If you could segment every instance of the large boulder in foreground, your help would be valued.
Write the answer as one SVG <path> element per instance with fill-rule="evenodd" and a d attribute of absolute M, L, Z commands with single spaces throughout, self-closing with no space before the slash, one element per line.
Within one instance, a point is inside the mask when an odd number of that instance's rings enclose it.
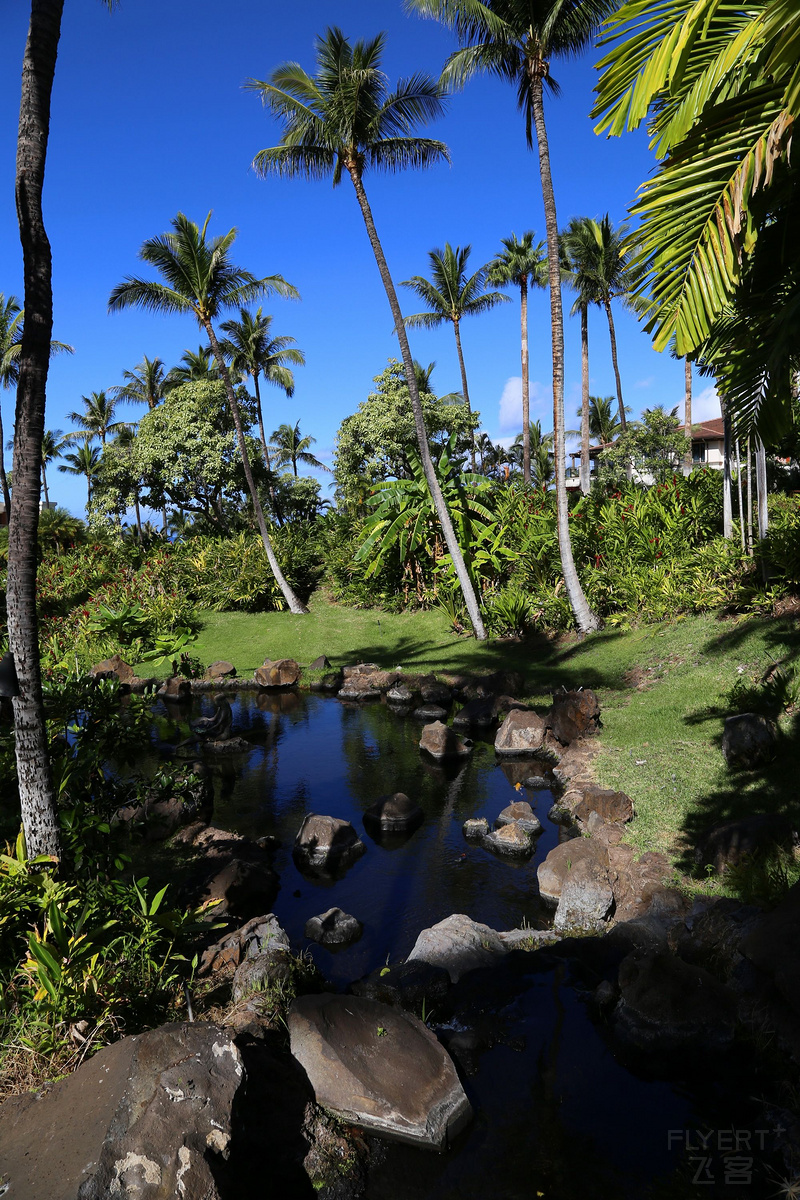
<path fill-rule="evenodd" d="M 305 818 L 296 838 L 293 850 L 293 857 L 300 869 L 319 870 L 330 873 L 346 868 L 365 852 L 366 848 L 349 821 L 325 815 L 309 814 Z"/>
<path fill-rule="evenodd" d="M 498 731 L 495 740 L 495 753 L 500 756 L 531 755 L 542 749 L 546 729 L 544 720 L 533 711 L 521 709 L 513 709 L 508 713 Z"/>
<path fill-rule="evenodd" d="M 15 1200 L 153 1200 L 220 1200 L 209 1160 L 216 1156 L 227 1157 L 231 1133 L 231 1107 L 244 1076 L 240 1055 L 228 1032 L 208 1023 L 166 1025 L 141 1035 L 127 1037 L 102 1050 L 43 1094 L 30 1094 L 5 1101 L 2 1110 L 2 1138 L 0 1142 L 0 1176 Z"/>
<path fill-rule="evenodd" d="M 262 666 L 256 669 L 254 677 L 259 686 L 267 688 L 292 686 L 297 683 L 300 676 L 300 665 L 294 660 L 286 658 L 277 660 L 265 660 Z"/>
<path fill-rule="evenodd" d="M 471 1119 L 471 1109 L 451 1059 L 430 1030 L 412 1015 L 361 996 L 306 995 L 293 1002 L 288 1021 L 292 1054 L 305 1069 L 319 1105 L 377 1135 L 426 1148 L 443 1149 Z"/>
<path fill-rule="evenodd" d="M 777 742 L 777 730 L 774 723 L 762 715 L 751 713 L 732 715 L 725 720 L 722 741 L 722 751 L 728 765 L 740 768 L 751 769 L 771 760 L 774 756 Z"/>
<path fill-rule="evenodd" d="M 579 738 L 592 734 L 597 731 L 600 723 L 600 707 L 596 696 L 589 688 L 580 690 L 559 692 L 553 695 L 552 705 L 546 722 L 554 737 L 563 745 L 567 745 Z"/>
<path fill-rule="evenodd" d="M 426 726 L 423 730 L 419 745 L 421 749 L 437 759 L 443 759 L 465 757 L 471 753 L 473 745 L 470 739 L 462 737 L 442 722 L 438 720 Z"/>

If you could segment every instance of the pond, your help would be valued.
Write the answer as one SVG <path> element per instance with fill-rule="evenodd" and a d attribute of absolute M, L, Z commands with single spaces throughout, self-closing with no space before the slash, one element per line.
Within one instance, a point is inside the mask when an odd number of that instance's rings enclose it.
<path fill-rule="evenodd" d="M 214 823 L 255 838 L 273 834 L 281 843 L 274 862 L 282 885 L 273 909 L 295 945 L 307 947 L 325 977 L 340 988 L 389 962 L 406 958 L 421 930 L 459 911 L 498 930 L 549 925 L 550 914 L 539 902 L 535 881 L 537 865 L 566 832 L 546 817 L 554 799 L 550 791 L 517 788 L 527 771 L 497 762 L 491 740 L 478 740 L 468 761 L 442 767 L 419 753 L 420 722 L 395 714 L 384 702 L 353 706 L 323 696 L 242 692 L 232 699 L 235 732 L 253 744 L 248 755 L 210 758 L 215 781 Z M 457 989 L 493 1031 L 474 1052 L 453 1052 L 476 1117 L 449 1154 L 438 1155 L 386 1143 L 374 1157 L 367 1194 L 370 1200 L 453 1200 L 469 1197 L 607 1200 L 704 1196 L 760 1197 L 775 1194 L 775 1179 L 768 1175 L 770 1140 L 761 1134 L 761 1148 L 738 1156 L 739 1174 L 733 1172 L 728 1133 L 754 1134 L 765 1123 L 751 1097 L 757 1090 L 757 1066 L 744 1050 L 711 1069 L 703 1062 L 674 1065 L 673 1078 L 658 1078 L 622 1061 L 588 1001 L 589 990 L 572 963 L 544 951 L 528 956 L 513 955 L 514 966 L 498 970 L 495 991 L 475 998 L 466 976 Z M 296 868 L 291 853 L 295 835 L 309 811 L 351 820 L 368 850 L 340 879 L 309 878 Z M 530 861 L 510 862 L 464 839 L 461 826 L 468 817 L 486 817 L 491 825 L 505 805 L 526 797 L 545 827 Z M 380 796 L 405 791 L 424 810 L 425 820 L 413 834 L 376 841 L 364 828 L 363 814 Z M 355 945 L 335 952 L 304 940 L 305 921 L 335 905 L 363 921 L 364 935 Z M 188 732 L 188 719 L 213 713 L 210 696 L 189 705 L 158 706 L 153 735 L 153 758 L 171 758 Z M 437 1030 L 445 1043 L 461 1026 L 451 1019 Z"/>

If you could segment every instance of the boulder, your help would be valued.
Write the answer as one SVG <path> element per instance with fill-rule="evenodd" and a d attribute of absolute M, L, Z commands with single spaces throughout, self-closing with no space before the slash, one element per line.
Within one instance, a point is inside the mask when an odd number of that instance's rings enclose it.
<path fill-rule="evenodd" d="M 414 701 L 418 693 L 414 692 L 407 684 L 400 682 L 391 687 L 387 693 L 387 700 L 390 704 L 401 705 L 411 705 Z"/>
<path fill-rule="evenodd" d="M 500 695 L 493 698 L 492 703 L 492 711 L 494 716 L 498 716 L 505 715 L 509 712 L 515 709 L 527 710 L 530 706 L 523 702 L 517 700 L 513 697 L 508 695 Z"/>
<path fill-rule="evenodd" d="M 274 997 L 266 995 L 271 985 L 276 984 L 280 985 L 291 979 L 295 968 L 295 960 L 287 947 L 276 946 L 267 953 L 244 959 L 236 969 L 233 978 L 231 996 L 233 1003 L 239 1004 L 248 997 L 253 997 L 253 1003 L 247 1005 L 242 1014 L 245 1019 L 240 1023 L 245 1025 L 252 1017 L 262 1016 L 262 1001 L 272 1009 L 276 1006 Z"/>
<path fill-rule="evenodd" d="M 277 949 L 289 950 L 289 940 L 274 914 L 270 913 L 254 918 L 239 928 L 229 933 L 205 950 L 200 959 L 198 974 L 201 978 L 211 974 L 228 973 L 237 968 L 243 961 L 267 955 Z"/>
<path fill-rule="evenodd" d="M 444 1148 L 470 1120 L 472 1112 L 451 1060 L 432 1032 L 423 1023 L 405 1012 L 362 997 L 329 995 L 303 996 L 292 1003 L 288 1020 L 292 1053 L 306 1071 L 318 1104 L 346 1120 L 382 1137 L 436 1149 Z"/>
<path fill-rule="evenodd" d="M 228 1154 L 231 1137 L 231 1109 L 244 1076 L 240 1055 L 228 1032 L 210 1023 L 170 1024 L 140 1035 L 127 1037 L 103 1049 L 41 1095 L 31 1094 L 7 1100 L 3 1105 L 0 1177 L 15 1200 L 108 1200 L 115 1197 L 148 1200 L 182 1197 L 186 1200 L 220 1200 L 211 1159 Z"/>
<path fill-rule="evenodd" d="M 672 867 L 666 856 L 657 852 L 646 852 L 635 861 L 631 847 L 620 844 L 608 846 L 609 872 L 615 903 L 614 915 L 617 922 L 626 922 L 648 916 L 652 916 L 668 923 L 677 920 L 687 912 L 689 905 L 686 896 L 676 888 L 669 885 L 673 877 Z"/>
<path fill-rule="evenodd" d="M 447 713 L 446 709 L 436 704 L 428 703 L 418 707 L 413 711 L 412 715 L 414 719 L 422 721 L 437 721 L 442 722 L 446 719 Z"/>
<path fill-rule="evenodd" d="M 308 685 L 311 691 L 338 692 L 342 686 L 344 677 L 341 668 L 334 668 L 325 671 L 322 675 L 309 681 Z"/>
<path fill-rule="evenodd" d="M 401 677 L 399 672 L 384 670 L 374 664 L 361 664 L 354 668 L 344 668 L 344 690 L 348 692 L 379 693 L 388 692 Z"/>
<path fill-rule="evenodd" d="M 374 671 L 380 671 L 380 666 L 376 663 L 364 662 L 359 664 L 343 666 L 343 673 L 346 680 L 355 675 L 368 673 Z"/>
<path fill-rule="evenodd" d="M 329 659 L 324 655 L 320 655 L 310 664 L 309 669 L 312 670 L 324 670 L 326 671 L 331 669 L 332 665 Z"/>
<path fill-rule="evenodd" d="M 363 932 L 363 924 L 353 916 L 343 912 L 339 907 L 333 907 L 322 914 L 312 917 L 305 923 L 305 938 L 326 946 L 347 946 L 359 940 Z"/>
<path fill-rule="evenodd" d="M 795 831 L 789 819 L 778 813 L 766 813 L 726 822 L 714 827 L 702 839 L 699 851 L 701 865 L 711 863 L 719 874 L 727 867 L 737 865 L 742 859 L 773 852 L 777 849 L 790 850 L 795 839 Z"/>
<path fill-rule="evenodd" d="M 462 831 L 465 838 L 469 840 L 481 840 L 487 836 L 490 831 L 488 821 L 484 818 L 470 818 L 465 821 L 462 827 Z"/>
<path fill-rule="evenodd" d="M 600 855 L 582 855 L 572 863 L 564 874 L 553 926 L 558 933 L 595 932 L 601 930 L 614 905 L 614 896 L 609 876 L 609 872 Z"/>
<path fill-rule="evenodd" d="M 455 716 L 453 720 L 453 726 L 457 728 L 465 728 L 476 727 L 483 728 L 491 726 L 495 720 L 495 714 L 491 697 L 476 697 L 467 702 L 464 706 Z"/>
<path fill-rule="evenodd" d="M 468 756 L 472 752 L 473 744 L 469 739 L 462 737 L 439 720 L 429 724 L 423 729 L 421 739 L 419 744 L 421 749 L 437 759 L 455 758 Z"/>
<path fill-rule="evenodd" d="M 722 1050 L 728 1047 L 734 1038 L 735 1004 L 732 993 L 706 970 L 689 964 L 669 953 L 634 951 L 620 965 L 618 981 L 621 996 L 613 1017 L 614 1034 L 619 1040 L 640 1050 L 655 1055 Z"/>
<path fill-rule="evenodd" d="M 604 821 L 625 823 L 630 821 L 634 815 L 633 805 L 629 796 L 622 792 L 603 788 L 595 784 L 588 784 L 569 791 L 561 800 L 561 806 L 568 810 L 580 828 L 586 828 L 592 814 L 597 813 Z"/>
<path fill-rule="evenodd" d="M 449 707 L 452 701 L 452 693 L 450 688 L 446 685 L 434 679 L 435 680 L 422 680 L 420 686 L 420 693 L 425 703 L 440 706 Z"/>
<path fill-rule="evenodd" d="M 406 1009 L 421 1009 L 424 1004 L 429 1012 L 431 1007 L 443 1003 L 451 986 L 448 972 L 442 967 L 416 960 L 376 969 L 369 975 L 351 984 L 348 990 L 354 994 Z"/>
<path fill-rule="evenodd" d="M 495 751 L 498 756 L 532 755 L 542 748 L 545 732 L 545 721 L 531 710 L 514 709 L 508 713 L 498 731 L 495 740 Z"/>
<path fill-rule="evenodd" d="M 188 824 L 196 818 L 199 804 L 191 798 L 186 802 L 179 797 L 172 797 L 167 799 L 144 805 L 145 836 L 148 841 L 164 840 L 172 835 L 180 826 Z"/>
<path fill-rule="evenodd" d="M 589 689 L 554 693 L 551 708 L 547 718 L 547 726 L 560 744 L 567 745 L 578 738 L 596 732 L 600 722 L 600 707 L 594 692 Z"/>
<path fill-rule="evenodd" d="M 138 679 L 132 667 L 123 660 L 118 653 L 111 657 L 95 665 L 90 669 L 90 673 L 93 678 L 115 678 L 121 683 L 131 685 Z"/>
<path fill-rule="evenodd" d="M 542 824 L 534 813 L 532 807 L 527 801 L 520 800 L 513 802 L 501 811 L 495 821 L 495 829 L 512 824 L 516 824 L 522 829 L 533 836 L 538 836 L 543 830 Z"/>
<path fill-rule="evenodd" d="M 749 769 L 769 761 L 774 757 L 777 741 L 777 728 L 772 721 L 760 714 L 746 713 L 726 717 L 722 739 L 722 751 L 726 761 L 731 767 Z"/>
<path fill-rule="evenodd" d="M 346 678 L 338 693 L 338 698 L 344 701 L 360 702 L 379 699 L 381 695 L 380 689 L 371 685 L 367 675 L 359 675 Z"/>
<path fill-rule="evenodd" d="M 420 961 L 446 969 L 453 983 L 469 971 L 494 964 L 507 950 L 499 934 L 488 926 L 476 922 L 466 915 L 454 914 L 420 933 L 407 961 Z"/>
<path fill-rule="evenodd" d="M 293 850 L 294 860 L 300 869 L 315 869 L 330 873 L 348 867 L 365 852 L 366 848 L 350 822 L 325 815 L 309 814 L 305 818 L 296 838 Z"/>
<path fill-rule="evenodd" d="M 601 879 L 608 876 L 608 848 L 593 838 L 575 838 L 560 844 L 550 851 L 538 868 L 537 873 L 540 894 L 543 900 L 556 906 L 560 899 L 566 877 L 584 860 L 592 864 L 592 870 Z"/>
<path fill-rule="evenodd" d="M 183 676 L 171 676 L 161 683 L 157 690 L 157 695 L 163 699 L 170 700 L 179 700 L 191 696 L 191 681 Z"/>
<path fill-rule="evenodd" d="M 259 686 L 267 688 L 280 687 L 287 687 L 296 684 L 300 676 L 300 667 L 296 660 L 285 658 L 277 660 L 266 659 L 262 666 L 256 669 L 254 677 Z"/>
<path fill-rule="evenodd" d="M 415 828 L 424 820 L 424 814 L 419 805 L 404 793 L 398 792 L 375 802 L 364 814 L 364 826 L 378 825 L 385 832 L 404 831 Z"/>
<path fill-rule="evenodd" d="M 211 921 L 223 916 L 238 917 L 245 920 L 270 911 L 279 890 L 279 879 L 272 866 L 272 855 L 243 836 L 198 822 L 181 829 L 173 838 L 171 845 L 188 847 L 197 857 L 180 892 L 185 903 L 204 906 Z"/>
<path fill-rule="evenodd" d="M 683 960 L 695 965 L 704 967 L 723 981 L 729 979 L 744 961 L 742 950 L 745 940 L 763 915 L 762 910 L 730 898 L 710 900 L 704 898 L 695 902 L 680 926 L 671 932 L 671 943 L 675 951 Z M 787 960 L 785 953 L 780 961 Z"/>
<path fill-rule="evenodd" d="M 535 835 L 519 821 L 511 821 L 486 835 L 482 842 L 485 847 L 503 856 L 512 857 L 529 857 L 533 851 Z"/>
<path fill-rule="evenodd" d="M 247 753 L 253 749 L 252 744 L 243 738 L 237 736 L 221 740 L 214 738 L 209 739 L 204 742 L 204 746 L 206 750 L 216 755 L 229 755 Z"/>
<path fill-rule="evenodd" d="M 235 666 L 231 663 L 225 660 L 218 660 L 211 663 L 207 668 L 204 675 L 204 680 L 209 681 L 220 679 L 236 677 L 237 673 Z"/>

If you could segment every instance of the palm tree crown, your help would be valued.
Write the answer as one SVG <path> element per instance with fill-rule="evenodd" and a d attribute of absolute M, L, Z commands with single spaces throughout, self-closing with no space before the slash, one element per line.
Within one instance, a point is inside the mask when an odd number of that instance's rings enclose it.
<path fill-rule="evenodd" d="M 76 451 L 62 455 L 64 460 L 58 467 L 59 472 L 75 475 L 84 475 L 87 480 L 87 504 L 91 502 L 92 482 L 98 473 L 101 459 L 101 451 L 95 446 L 90 445 L 89 441 L 85 441 Z"/>
<path fill-rule="evenodd" d="M 114 421 L 116 402 L 104 390 L 92 392 L 89 396 L 81 396 L 84 406 L 83 412 L 74 411 L 67 414 L 70 419 L 79 424 L 80 428 L 67 434 L 68 439 L 81 439 L 88 442 L 98 437 L 104 446 L 108 434 L 116 432 L 125 422 Z"/>
<path fill-rule="evenodd" d="M 305 365 L 305 354 L 296 347 L 294 338 L 288 335 L 272 336 L 271 329 L 273 318 L 259 307 L 254 314 L 244 308 L 240 309 L 239 318 L 221 323 L 221 329 L 227 336 L 220 343 L 224 355 L 234 369 L 243 375 L 250 375 L 256 384 L 261 377 L 284 390 L 288 398 L 294 394 L 294 376 L 288 364 Z"/>
<path fill-rule="evenodd" d="M 173 388 L 189 382 L 206 381 L 217 381 L 221 378 L 210 347 L 199 345 L 197 351 L 193 351 L 187 348 L 181 357 L 179 364 L 171 368 L 164 379 L 164 391 L 167 395 Z"/>
<path fill-rule="evenodd" d="M 316 438 L 310 435 L 300 436 L 300 421 L 293 426 L 283 423 L 271 435 L 271 447 L 275 453 L 276 461 L 279 466 L 291 464 L 295 478 L 298 474 L 298 462 L 329 472 L 330 468 L 326 466 L 310 452 L 310 446 L 316 443 Z"/>
<path fill-rule="evenodd" d="M 165 367 L 161 358 L 157 357 L 152 360 L 144 355 L 142 361 L 132 370 L 123 370 L 124 384 L 108 389 L 116 400 L 137 403 L 146 403 L 150 412 L 163 400 L 166 392 L 166 382 Z"/>

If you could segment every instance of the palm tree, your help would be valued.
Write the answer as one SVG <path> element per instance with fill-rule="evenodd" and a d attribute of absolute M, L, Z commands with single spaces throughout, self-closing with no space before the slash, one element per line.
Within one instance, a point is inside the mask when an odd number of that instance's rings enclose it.
<path fill-rule="evenodd" d="M 132 370 L 123 371 L 124 384 L 108 389 L 115 399 L 135 403 L 145 403 L 151 412 L 163 399 L 167 390 L 164 361 L 158 357 L 152 360 L 143 355 L 142 361 Z"/>
<path fill-rule="evenodd" d="M 520 241 L 513 232 L 510 237 L 500 241 L 504 249 L 489 266 L 488 281 L 496 286 L 517 285 L 520 290 L 522 397 L 523 432 L 522 437 L 524 482 L 531 482 L 530 411 L 528 332 L 528 291 L 530 286 L 547 287 L 547 259 L 544 245 L 541 241 L 534 245 L 534 233 L 527 230 Z"/>
<path fill-rule="evenodd" d="M 114 446 L 123 452 L 125 457 L 130 461 L 132 457 L 132 451 L 135 443 L 136 431 L 131 425 L 123 425 L 118 431 L 114 439 Z M 143 532 L 139 500 L 140 482 L 139 473 L 132 469 L 129 475 L 130 493 L 133 495 L 137 534 L 141 542 Z M 167 533 L 167 516 L 166 506 L 161 509 L 163 534 Z"/>
<path fill-rule="evenodd" d="M 283 389 L 288 399 L 294 394 L 294 375 L 289 365 L 305 365 L 305 354 L 295 346 L 295 338 L 285 335 L 273 337 L 271 333 L 272 316 L 263 314 L 260 306 L 253 315 L 242 307 L 238 320 L 232 319 L 221 324 L 220 328 L 227 336 L 220 343 L 224 356 L 233 368 L 242 375 L 250 375 L 253 381 L 260 436 L 267 470 L 271 471 L 269 451 L 264 429 L 259 380 L 262 376 L 270 383 Z"/>
<path fill-rule="evenodd" d="M 362 181 L 366 166 L 394 172 L 406 167 L 426 167 L 449 159 L 446 147 L 439 141 L 413 136 L 415 126 L 438 117 L 444 108 L 442 88 L 421 73 L 401 82 L 392 93 L 380 68 L 385 35 L 351 45 L 339 29 L 329 29 L 317 42 L 317 76 L 311 78 L 298 64 L 288 63 L 274 70 L 268 81 L 250 81 L 248 86 L 260 92 L 264 103 L 284 126 L 280 145 L 259 152 L 253 166 L 262 175 L 317 178 L 332 174 L 336 186 L 347 172 L 351 180 L 392 313 L 406 376 L 424 474 L 477 638 L 484 639 L 486 634 L 475 594 L 432 461 L 408 339 L 397 295 Z"/>
<path fill-rule="evenodd" d="M 308 448 L 317 441 L 312 435 L 300 436 L 300 420 L 293 427 L 285 423 L 271 433 L 271 447 L 275 453 L 277 466 L 283 466 L 291 463 L 294 476 L 298 477 L 298 462 L 316 469 L 330 471 L 330 469 L 313 455 Z"/>
<path fill-rule="evenodd" d="M 531 482 L 545 491 L 554 474 L 553 453 L 554 440 L 552 432 L 546 434 L 542 432 L 540 420 L 529 422 L 528 435 L 528 442 L 530 459 L 531 477 L 527 482 Z M 517 435 L 512 445 L 511 452 L 518 451 L 521 457 L 524 445 L 523 433 Z"/>
<path fill-rule="evenodd" d="M 499 292 L 487 292 L 487 265 L 483 266 L 471 275 L 467 276 L 467 264 L 471 251 L 471 246 L 453 248 L 448 242 L 443 250 L 436 248 L 429 252 L 431 279 L 416 275 L 400 284 L 409 288 L 428 306 L 429 311 L 404 317 L 405 327 L 435 328 L 448 321 L 453 326 L 462 383 L 462 393 L 469 412 L 471 408 L 459 325 L 464 317 L 480 314 L 509 299 Z M 471 460 L 475 471 L 475 451 L 473 434 Z"/>
<path fill-rule="evenodd" d="M 258 279 L 250 273 L 231 264 L 229 252 L 237 233 L 235 228 L 210 240 L 206 236 L 211 213 L 201 229 L 180 212 L 172 221 L 172 231 L 143 242 L 139 257 L 159 271 L 167 283 L 130 277 L 114 288 L 109 299 L 110 312 L 136 305 L 155 312 L 192 314 L 207 336 L 223 382 L 235 427 L 247 484 L 265 550 L 273 574 L 292 613 L 303 614 L 308 611 L 297 598 L 282 572 L 273 549 L 250 465 L 241 413 L 232 382 L 213 324 L 215 318 L 226 309 L 237 308 L 270 292 L 297 298 L 298 292 L 279 275 Z"/>
<path fill-rule="evenodd" d="M 621 429 L 623 433 L 627 427 L 618 362 L 616 336 L 611 303 L 612 299 L 619 298 L 627 299 L 631 295 L 633 280 L 629 252 L 624 244 L 629 226 L 623 224 L 615 230 L 607 213 L 599 222 L 586 218 L 587 226 L 594 235 L 597 250 L 593 261 L 589 258 L 583 265 L 594 277 L 595 302 L 603 308 L 607 318 Z"/>
<path fill-rule="evenodd" d="M 87 480 L 87 510 L 91 502 L 92 482 L 98 473 L 101 459 L 101 451 L 86 439 L 74 452 L 63 454 L 64 461 L 57 466 L 60 472 L 70 474 L 74 476 L 83 475 Z"/>
<path fill-rule="evenodd" d="M 588 604 L 575 568 L 569 531 L 564 437 L 564 353 L 558 225 L 543 104 L 545 87 L 558 90 L 549 70 L 553 58 L 574 56 L 590 43 L 601 21 L 616 7 L 614 0 L 496 0 L 407 0 L 408 6 L 426 15 L 436 17 L 455 30 L 463 46 L 448 57 L 441 82 L 460 87 L 476 74 L 487 72 L 516 84 L 518 104 L 524 113 L 528 146 L 532 149 L 535 130 L 546 224 L 553 355 L 553 396 L 558 543 L 565 586 L 578 627 L 583 633 L 597 629 L 600 623 Z"/>
<path fill-rule="evenodd" d="M 165 379 L 165 393 L 188 382 L 207 381 L 217 381 L 220 377 L 218 368 L 215 364 L 211 348 L 200 345 L 197 351 L 186 349 L 180 360 L 181 365 L 171 368 Z"/>
<path fill-rule="evenodd" d="M 70 444 L 69 440 L 65 438 L 62 430 L 46 430 L 42 442 L 42 456 L 41 460 L 42 484 L 44 492 L 45 504 L 49 509 L 49 498 L 46 475 L 46 466 L 60 456 L 64 447 Z"/>
<path fill-rule="evenodd" d="M 611 396 L 603 397 L 590 396 L 588 405 L 589 423 L 589 431 L 592 438 L 597 438 L 603 447 L 610 446 L 622 430 L 618 417 L 613 413 L 615 398 Z"/>
<path fill-rule="evenodd" d="M 117 432 L 124 426 L 124 422 L 114 421 L 116 402 L 104 390 L 92 392 L 89 397 L 83 395 L 84 412 L 73 411 L 67 414 L 70 419 L 79 424 L 80 428 L 66 435 L 68 439 L 90 441 L 97 437 L 105 447 L 108 434 Z"/>
<path fill-rule="evenodd" d="M 587 218 L 572 218 L 561 238 L 564 274 L 567 281 L 577 294 L 570 314 L 580 313 L 581 322 L 581 363 L 582 403 L 580 412 L 581 420 L 581 452 L 580 483 L 582 494 L 588 494 L 591 485 L 590 474 L 589 444 L 590 438 L 589 395 L 588 314 L 589 305 L 598 303 L 593 267 L 597 251 L 597 245 L 592 222 Z"/>

